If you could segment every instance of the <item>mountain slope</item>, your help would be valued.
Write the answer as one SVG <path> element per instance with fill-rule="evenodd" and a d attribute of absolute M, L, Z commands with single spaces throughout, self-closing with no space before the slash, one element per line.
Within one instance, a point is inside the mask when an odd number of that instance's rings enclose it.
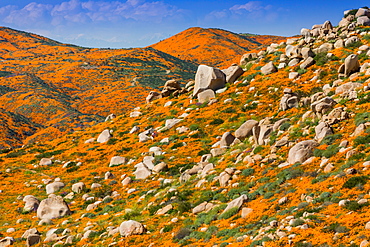
<path fill-rule="evenodd" d="M 244 65 L 245 73 L 215 95 L 215 99 L 202 103 L 192 97 L 192 92 L 173 97 L 162 98 L 141 106 L 134 117 L 128 112 L 109 121 L 45 142 L 39 142 L 0 154 L 0 230 L 1 238 L 14 238 L 14 246 L 24 246 L 26 239 L 21 238 L 26 230 L 37 228 L 41 241 L 47 245 L 92 246 L 280 246 L 367 246 L 369 241 L 370 139 L 370 75 L 369 62 L 370 33 L 368 27 L 358 26 L 354 32 L 346 26 L 326 29 L 326 36 L 316 37 L 306 45 L 303 37 L 291 42 L 292 46 L 283 44 Z M 25 205 L 35 207 L 35 201 L 53 198 L 51 191 L 66 203 L 63 208 L 53 205 L 57 217 L 40 219 L 40 214 L 49 211 L 42 208 L 26 210 Z M 297 65 L 266 71 L 269 67 L 297 59 L 297 54 L 288 54 L 286 58 L 280 55 L 300 46 L 316 51 L 313 57 L 299 61 Z M 329 45 L 345 36 L 356 41 L 349 45 L 322 51 Z M 361 66 L 346 70 L 344 75 L 339 67 L 359 64 L 343 62 L 348 58 L 356 59 Z M 95 140 L 103 133 L 112 135 L 104 142 Z M 134 222 L 137 227 L 133 233 L 124 226 Z M 349 17 L 354 23 L 357 18 Z"/>
<path fill-rule="evenodd" d="M 42 134 L 28 138 L 28 141 L 36 141 L 42 137 L 51 139 L 61 135 L 101 121 L 110 113 L 121 114 L 143 102 L 149 91 L 162 85 L 169 79 L 176 79 L 183 84 L 190 79 L 196 68 L 194 65 L 152 48 L 118 49 L 114 50 L 106 49 L 91 49 L 60 43 L 37 35 L 8 28 L 0 27 L 0 57 L 3 59 L 0 64 L 0 106 L 7 111 L 24 116 L 50 132 L 49 135 Z"/>
<path fill-rule="evenodd" d="M 212 66 L 225 68 L 229 66 L 233 63 L 238 63 L 237 58 L 247 52 L 263 45 L 266 45 L 275 42 L 279 43 L 286 40 L 286 37 L 270 36 L 266 35 L 262 36 L 248 35 L 242 35 L 219 29 L 208 28 L 208 29 L 193 27 L 195 28 L 190 28 L 171 37 L 150 46 L 156 49 L 172 55 L 184 60 L 191 61 L 197 64 L 206 64 Z"/>

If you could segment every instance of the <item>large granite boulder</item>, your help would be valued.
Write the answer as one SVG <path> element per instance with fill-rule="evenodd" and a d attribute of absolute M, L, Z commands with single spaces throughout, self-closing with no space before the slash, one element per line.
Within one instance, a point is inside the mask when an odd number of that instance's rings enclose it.
<path fill-rule="evenodd" d="M 63 199 L 61 196 L 57 196 L 53 194 L 50 194 L 48 198 L 41 201 L 41 202 L 37 210 L 37 217 L 41 219 L 50 219 L 62 217 L 66 215 L 72 214 L 67 204 Z"/>
<path fill-rule="evenodd" d="M 211 89 L 215 91 L 224 87 L 226 82 L 226 77 L 224 73 L 219 69 L 207 66 L 208 65 L 199 65 L 195 77 L 195 83 L 194 87 L 193 96 L 198 96 L 196 95 L 207 89 Z"/>

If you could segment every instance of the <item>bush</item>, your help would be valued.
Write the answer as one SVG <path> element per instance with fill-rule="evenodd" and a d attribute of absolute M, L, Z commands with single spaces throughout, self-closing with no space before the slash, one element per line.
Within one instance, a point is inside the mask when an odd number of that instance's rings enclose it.
<path fill-rule="evenodd" d="M 346 209 L 351 211 L 355 211 L 359 210 L 364 207 L 368 207 L 369 205 L 369 203 L 359 204 L 355 201 L 351 201 L 347 203 L 346 203 L 345 207 Z"/>
<path fill-rule="evenodd" d="M 346 188 L 351 189 L 357 186 L 362 186 L 368 182 L 366 181 L 370 178 L 366 176 L 355 176 L 357 177 L 352 177 L 347 180 L 343 185 L 342 188 Z"/>
<path fill-rule="evenodd" d="M 223 121 L 225 120 L 219 119 L 218 118 L 213 120 L 209 123 L 212 125 L 219 125 L 225 122 Z"/>
<path fill-rule="evenodd" d="M 365 113 L 360 113 L 355 116 L 355 125 L 358 126 L 361 124 L 365 123 L 370 121 L 370 112 L 363 112 Z"/>
<path fill-rule="evenodd" d="M 249 176 L 253 174 L 254 174 L 255 170 L 252 168 L 246 168 L 248 169 L 244 169 L 241 174 L 244 176 Z"/>
<path fill-rule="evenodd" d="M 358 145 L 365 144 L 369 144 L 370 142 L 370 135 L 365 135 L 367 136 L 357 136 L 354 141 L 354 147 L 357 147 Z"/>
<path fill-rule="evenodd" d="M 189 126 L 189 130 L 194 131 L 198 129 L 199 129 L 199 125 L 197 124 L 192 124 Z"/>
<path fill-rule="evenodd" d="M 340 148 L 339 145 L 330 145 L 324 150 L 319 149 L 315 149 L 313 152 L 314 156 L 319 157 L 324 157 L 329 158 L 335 155 L 339 152 Z"/>
<path fill-rule="evenodd" d="M 342 134 L 332 134 L 334 135 L 329 135 L 324 137 L 324 138 L 321 142 L 321 144 L 331 145 L 337 140 L 342 138 Z"/>
<path fill-rule="evenodd" d="M 238 207 L 233 207 L 235 208 L 232 208 L 223 213 L 224 214 L 219 215 L 218 219 L 220 220 L 221 219 L 227 219 L 233 216 L 238 213 L 239 209 Z"/>

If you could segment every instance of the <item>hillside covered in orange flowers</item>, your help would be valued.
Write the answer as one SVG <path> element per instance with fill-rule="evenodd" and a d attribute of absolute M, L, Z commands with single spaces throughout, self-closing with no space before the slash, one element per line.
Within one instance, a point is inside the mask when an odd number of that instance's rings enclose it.
<path fill-rule="evenodd" d="M 161 87 L 167 80 L 174 79 L 183 85 L 191 79 L 196 70 L 196 64 L 198 60 L 186 60 L 182 57 L 152 48 L 112 49 L 104 49 L 86 48 L 62 43 L 34 34 L 1 27 L 0 32 L 0 107 L 5 114 L 11 114 L 21 116 L 27 121 L 20 125 L 15 125 L 11 117 L 3 117 L 2 124 L 10 129 L 17 129 L 17 134 L 13 135 L 8 131 L 3 132 L 3 136 L 0 140 L 0 147 L 12 147 L 20 145 L 24 139 L 26 143 L 54 138 L 63 134 L 101 122 L 109 114 L 122 114 L 144 102 L 146 96 L 150 90 Z M 259 43 L 247 42 L 243 43 L 244 48 L 236 51 L 224 44 L 222 50 L 213 52 L 217 59 L 212 58 L 213 62 L 220 63 L 231 56 L 224 50 L 230 50 L 232 54 L 242 55 L 249 44 L 254 49 Z M 225 39 L 233 39 L 232 34 L 225 31 L 217 30 L 219 38 L 225 35 Z M 198 34 L 189 34 L 192 40 L 198 40 Z M 180 49 L 187 50 L 187 44 Z M 197 50 L 207 48 L 203 46 Z M 174 40 L 177 46 L 178 40 Z"/>
<path fill-rule="evenodd" d="M 150 46 L 154 48 L 184 60 L 193 62 L 197 64 L 205 64 L 221 68 L 225 68 L 234 63 L 238 63 L 240 55 L 258 48 L 258 47 L 270 45 L 272 43 L 279 43 L 286 40 L 286 37 L 266 35 L 239 34 L 220 29 L 212 28 L 204 28 L 194 27 L 186 30 Z"/>
<path fill-rule="evenodd" d="M 238 57 L 241 63 L 224 70 L 201 64 L 193 75 L 194 81 L 180 90 L 175 82 L 166 83 L 166 89 L 175 91 L 169 94 L 152 93 L 148 102 L 108 120 L 52 140 L 32 143 L 16 149 L 2 149 L 0 153 L 0 245 L 5 246 L 207 246 L 271 246 L 340 246 L 361 247 L 370 246 L 370 100 L 370 28 L 363 23 L 370 11 L 367 7 L 348 11 L 337 26 L 328 21 L 309 30 L 303 28 L 302 35 Z M 48 90 L 48 86 L 36 81 L 32 85 Z M 16 120 L 18 115 L 0 115 Z M 16 122 L 21 125 L 28 120 L 24 119 Z"/>

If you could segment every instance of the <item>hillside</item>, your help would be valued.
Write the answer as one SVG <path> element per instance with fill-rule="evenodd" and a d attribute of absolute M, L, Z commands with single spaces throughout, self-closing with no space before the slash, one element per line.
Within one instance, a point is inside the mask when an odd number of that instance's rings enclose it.
<path fill-rule="evenodd" d="M 154 48 L 184 60 L 193 62 L 197 64 L 205 64 L 216 67 L 225 68 L 234 63 L 238 63 L 238 57 L 249 51 L 254 50 L 261 46 L 265 46 L 274 43 L 279 43 L 286 40 L 286 37 L 263 35 L 248 35 L 238 34 L 220 29 L 210 28 L 206 29 L 204 28 L 194 27 L 188 29 L 173 36 L 150 46 Z"/>
<path fill-rule="evenodd" d="M 9 113 L 17 114 L 24 117 L 37 126 L 40 133 L 33 135 L 35 131 L 21 130 L 21 125 L 17 128 L 27 137 L 27 142 L 50 139 L 75 130 L 101 122 L 109 113 L 122 114 L 135 107 L 145 101 L 145 97 L 149 91 L 163 85 L 168 79 L 176 79 L 183 84 L 192 77 L 196 67 L 192 64 L 151 48 L 119 49 L 114 50 L 106 49 L 90 49 L 61 43 L 33 34 L 2 27 L 0 31 L 0 92 L 0 107 Z M 16 138 L 19 142 L 9 141 L 14 137 L 6 134 L 0 141 L 0 145 L 4 147 L 20 146 L 22 139 Z"/>
<path fill-rule="evenodd" d="M 0 174 L 0 243 L 23 247 L 26 242 L 50 246 L 280 246 L 369 246 L 370 154 L 370 89 L 370 28 L 362 25 L 367 9 L 358 9 L 348 12 L 338 27 L 326 22 L 312 30 L 302 30 L 303 36 L 262 50 L 257 57 L 247 56 L 241 67 L 244 72 L 238 79 L 239 66 L 222 71 L 208 66 L 199 66 L 194 87 L 189 84 L 184 94 L 156 99 L 134 110 L 135 114 L 125 113 L 113 119 L 49 141 L 36 143 L 13 150 L 2 150 Z"/>

